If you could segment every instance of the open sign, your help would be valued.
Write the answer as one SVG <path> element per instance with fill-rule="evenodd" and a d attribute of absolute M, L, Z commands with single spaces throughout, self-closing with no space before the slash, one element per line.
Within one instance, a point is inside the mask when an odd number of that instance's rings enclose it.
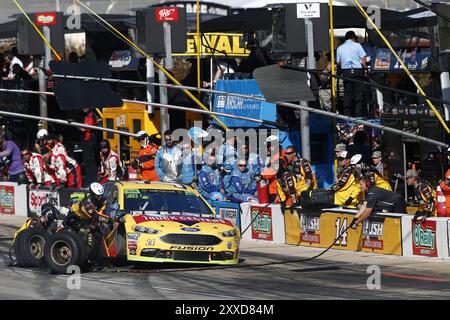
<path fill-rule="evenodd" d="M 178 8 L 157 8 L 156 11 L 156 21 L 159 22 L 177 22 L 179 18 L 178 15 Z"/>
<path fill-rule="evenodd" d="M 37 26 L 41 26 L 56 25 L 56 12 L 50 12 L 46 13 L 37 13 L 36 16 L 36 24 Z"/>

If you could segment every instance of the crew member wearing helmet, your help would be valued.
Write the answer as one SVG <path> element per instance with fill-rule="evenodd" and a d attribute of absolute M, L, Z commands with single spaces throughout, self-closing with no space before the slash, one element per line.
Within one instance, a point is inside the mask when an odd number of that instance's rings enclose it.
<path fill-rule="evenodd" d="M 47 138 L 49 135 L 48 131 L 45 129 L 40 129 L 37 133 L 36 137 L 35 148 L 38 153 L 41 153 L 41 149 L 44 147 L 47 147 L 48 149 L 52 149 L 51 148 L 48 142 Z"/>
<path fill-rule="evenodd" d="M 65 186 L 69 188 L 76 188 L 80 189 L 82 186 L 82 180 L 81 169 L 77 162 L 73 159 L 67 156 L 62 153 L 56 155 L 45 147 L 41 151 L 45 161 L 49 164 L 50 169 L 54 170 L 56 176 L 60 184 Z"/>
<path fill-rule="evenodd" d="M 107 219 L 109 217 L 103 213 L 106 207 L 106 200 L 104 196 L 104 187 L 99 183 L 91 183 L 89 187 L 89 192 L 81 202 L 72 205 L 65 221 L 66 226 L 71 228 L 78 232 L 83 231 L 93 231 L 97 227 L 96 222 Z"/>
<path fill-rule="evenodd" d="M 342 151 L 339 155 L 338 160 L 342 169 L 337 178 L 332 188 L 334 192 L 334 204 L 338 206 L 343 206 L 353 208 L 357 206 L 362 195 L 360 185 L 357 180 L 357 176 L 352 168 L 350 160 L 351 159 L 350 155 L 348 151 Z"/>
<path fill-rule="evenodd" d="M 132 168 L 140 170 L 140 180 L 151 181 L 159 181 L 159 178 L 155 168 L 155 158 L 158 151 L 158 146 L 152 142 L 151 142 L 149 137 L 145 131 L 138 131 L 136 140 L 137 139 L 141 146 L 140 151 L 139 149 L 137 160 L 136 158 L 132 164 Z"/>
<path fill-rule="evenodd" d="M 443 193 L 444 193 L 446 200 L 446 212 L 448 217 L 450 217 L 450 168 L 446 173 L 444 179 L 440 182 L 439 186 L 440 186 Z"/>
<path fill-rule="evenodd" d="M 362 176 L 360 180 L 360 185 L 361 191 L 365 194 L 365 198 L 361 207 L 350 225 L 354 228 L 360 223 L 368 218 L 373 212 L 377 212 L 406 213 L 406 204 L 403 198 L 398 194 L 378 187 L 373 185 L 370 177 L 366 176 Z"/>
<path fill-rule="evenodd" d="M 425 221 L 427 217 L 432 216 L 436 216 L 437 212 L 436 193 L 432 186 L 427 182 L 419 178 L 419 172 L 413 169 L 409 169 L 407 172 L 405 177 L 407 185 L 414 187 L 414 195 L 419 204 L 418 209 L 413 220 L 417 220 L 418 216 L 422 216 L 422 220 Z"/>
<path fill-rule="evenodd" d="M 50 149 L 54 155 L 63 154 L 66 156 L 68 156 L 66 149 L 63 144 L 58 141 L 54 136 L 54 135 L 49 133 L 46 129 L 43 129 L 39 130 L 36 137 L 37 139 L 35 149 L 36 147 L 37 152 L 42 154 L 41 149 L 44 147 Z"/>
<path fill-rule="evenodd" d="M 99 174 L 99 181 L 101 184 L 106 182 L 111 181 L 119 180 L 121 177 L 123 172 L 120 160 L 118 156 L 115 152 L 111 150 L 109 140 L 102 140 L 100 143 L 100 156 L 101 170 Z"/>

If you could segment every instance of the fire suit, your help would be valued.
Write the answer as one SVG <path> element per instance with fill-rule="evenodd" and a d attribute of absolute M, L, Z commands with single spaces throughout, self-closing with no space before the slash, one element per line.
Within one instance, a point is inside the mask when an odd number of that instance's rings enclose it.
<path fill-rule="evenodd" d="M 212 166 L 204 165 L 203 166 L 199 173 L 198 190 L 203 197 L 209 202 L 212 203 L 215 201 L 222 201 L 226 199 L 226 196 L 220 192 L 224 187 L 223 179 L 218 166 L 210 167 Z"/>
<path fill-rule="evenodd" d="M 56 177 L 57 177 L 61 184 L 65 184 L 69 188 L 76 188 L 80 189 L 82 186 L 82 180 L 81 169 L 75 160 L 69 157 L 64 155 L 62 152 L 56 155 L 52 153 L 51 162 L 51 168 L 55 170 Z"/>
<path fill-rule="evenodd" d="M 237 168 L 235 168 L 232 173 L 228 184 L 226 187 L 226 192 L 230 201 L 238 203 L 245 202 L 258 202 L 256 196 L 257 192 L 257 188 L 255 178 L 255 172 L 251 168 L 247 168 L 244 172 L 241 171 Z"/>
<path fill-rule="evenodd" d="M 415 197 L 419 204 L 418 211 L 426 212 L 430 216 L 436 216 L 437 214 L 436 192 L 433 187 L 423 180 L 419 180 L 418 184 L 414 189 L 414 193 Z"/>
<path fill-rule="evenodd" d="M 101 151 L 100 154 L 101 164 L 100 179 L 100 183 L 104 183 L 108 181 L 112 181 L 119 180 L 122 174 L 122 168 L 119 157 L 114 151 L 110 150 L 109 154 L 105 158 L 105 156 Z"/>
<path fill-rule="evenodd" d="M 380 188 L 390 191 L 392 191 L 392 188 L 388 181 L 379 173 L 379 171 L 374 168 L 368 174 L 369 177 L 373 185 Z"/>
<path fill-rule="evenodd" d="M 338 206 L 343 206 L 353 208 L 355 208 L 362 199 L 362 193 L 360 185 L 356 179 L 351 167 L 347 166 L 346 168 L 343 168 L 332 188 L 334 192 L 334 204 Z"/>
<path fill-rule="evenodd" d="M 155 169 L 155 158 L 158 151 L 158 146 L 150 142 L 146 148 L 141 148 L 138 153 L 138 157 L 137 160 L 140 165 L 140 169 L 141 175 L 140 173 L 141 180 L 155 181 L 159 181 L 158 175 Z"/>
<path fill-rule="evenodd" d="M 34 183 L 47 186 L 50 186 L 56 182 L 47 171 L 44 161 L 43 156 L 37 153 L 32 153 L 29 161 L 27 162 L 24 161 L 24 166 L 27 177 L 30 183 Z"/>
<path fill-rule="evenodd" d="M 52 154 L 55 155 L 62 154 L 67 157 L 68 155 L 68 154 L 64 145 L 59 142 L 57 142 L 53 144 L 52 150 Z"/>
<path fill-rule="evenodd" d="M 166 182 L 181 182 L 181 175 L 183 160 L 183 156 L 182 151 L 180 147 L 175 145 L 171 148 L 166 145 L 160 149 L 156 155 L 155 165 L 157 173 L 161 181 Z"/>
<path fill-rule="evenodd" d="M 446 200 L 446 210 L 447 216 L 450 216 L 450 185 L 447 185 L 445 179 L 441 181 L 439 185 L 441 188 L 441 189 L 445 196 Z M 446 173 L 445 177 L 450 176 L 450 168 Z"/>
<path fill-rule="evenodd" d="M 277 190 L 281 201 L 284 202 L 290 197 L 296 204 L 302 192 L 315 189 L 318 187 L 316 177 L 314 173 L 310 162 L 305 159 L 300 158 L 290 164 L 287 164 L 285 171 L 282 175 L 282 179 L 277 179 Z M 291 175 L 293 182 L 290 183 Z M 289 206 L 291 201 L 290 200 L 288 204 Z"/>

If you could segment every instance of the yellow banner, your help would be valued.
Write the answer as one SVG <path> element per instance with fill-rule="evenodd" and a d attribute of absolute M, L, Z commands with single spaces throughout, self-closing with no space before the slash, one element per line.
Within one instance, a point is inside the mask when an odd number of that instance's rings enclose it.
<path fill-rule="evenodd" d="M 334 213 L 308 212 L 286 210 L 284 215 L 285 219 L 286 239 L 287 244 L 326 248 L 330 246 L 335 240 L 349 225 L 355 215 L 349 214 Z M 388 217 L 374 217 L 359 225 L 356 230 L 352 228 L 348 229 L 341 237 L 332 248 L 345 250 L 400 255 L 402 255 L 401 234 L 401 219 Z"/>
<path fill-rule="evenodd" d="M 200 54 L 204 57 L 211 56 L 246 57 L 250 52 L 242 45 L 243 41 L 243 34 L 235 33 L 206 33 L 200 35 L 201 50 Z M 173 53 L 174 57 L 197 56 L 198 40 L 195 33 L 187 33 L 187 51 L 184 53 Z"/>

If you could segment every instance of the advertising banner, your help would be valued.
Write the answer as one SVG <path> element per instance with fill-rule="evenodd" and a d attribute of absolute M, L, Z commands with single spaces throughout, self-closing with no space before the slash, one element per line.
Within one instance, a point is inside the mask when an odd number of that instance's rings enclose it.
<path fill-rule="evenodd" d="M 253 222 L 252 223 L 251 231 L 252 235 L 252 239 L 261 240 L 273 241 L 273 233 L 272 212 L 272 208 L 268 207 L 263 207 L 251 206 L 250 208 L 251 218 Z"/>
<path fill-rule="evenodd" d="M 413 221 L 413 216 L 407 215 L 402 218 L 402 233 L 403 255 L 406 256 L 416 256 L 446 259 L 450 258 L 449 251 L 449 219 L 445 217 L 437 217 L 427 218 L 425 222 L 419 221 Z"/>
<path fill-rule="evenodd" d="M 437 232 L 436 225 L 436 221 L 426 221 L 424 224 L 420 221 L 411 221 L 412 225 L 412 247 L 413 255 L 433 257 L 437 257 L 437 253 L 436 232 Z"/>
<path fill-rule="evenodd" d="M 49 190 L 30 190 L 29 192 L 28 203 L 28 208 L 29 214 L 40 214 L 40 210 L 42 205 L 46 203 L 52 202 L 57 206 L 59 206 L 60 201 L 59 200 L 59 195 L 57 192 L 53 192 Z"/>
<path fill-rule="evenodd" d="M 214 111 L 263 120 L 272 121 L 276 121 L 276 106 L 277 105 L 261 101 L 246 99 L 238 97 L 219 95 L 215 95 L 214 104 Z M 217 80 L 216 90 L 248 95 L 250 96 L 263 98 L 263 95 L 258 85 L 255 80 Z M 218 118 L 226 125 L 230 127 L 256 127 L 259 125 L 254 122 L 229 118 L 219 116 Z"/>
<path fill-rule="evenodd" d="M 247 229 L 242 235 L 242 240 L 257 241 L 279 243 L 286 244 L 284 216 L 279 205 L 275 204 L 268 206 L 250 203 L 241 203 L 241 226 L 242 232 Z"/>
<path fill-rule="evenodd" d="M 401 217 L 385 217 L 376 215 L 363 222 L 362 229 L 362 239 L 361 250 L 367 252 L 389 254 L 398 255 L 402 255 L 401 228 Z"/>
<path fill-rule="evenodd" d="M 286 236 L 286 243 L 294 245 L 302 245 L 316 247 L 322 247 L 321 242 L 321 232 L 320 225 L 321 227 L 320 219 L 321 213 L 318 209 L 316 212 L 311 211 L 300 210 L 285 210 L 284 216 L 285 220 Z"/>
<path fill-rule="evenodd" d="M 216 213 L 219 217 L 225 220 L 228 220 L 232 222 L 241 230 L 240 204 L 230 202 L 222 201 L 216 201 L 215 203 L 215 207 Z"/>
<path fill-rule="evenodd" d="M 297 210 L 286 210 L 284 215 L 285 219 L 286 239 L 287 244 L 326 248 L 331 245 L 340 234 L 346 229 L 353 219 L 354 213 L 338 212 L 328 212 Z M 355 229 L 351 228 L 345 231 L 333 247 L 333 249 L 340 249 L 388 254 L 402 255 L 401 228 L 401 221 L 400 216 L 382 216 L 374 215 L 360 225 Z"/>
<path fill-rule="evenodd" d="M 432 57 L 431 48 L 417 47 L 413 47 L 415 48 L 400 49 L 396 51 L 398 55 L 404 62 L 407 67 L 410 71 L 429 71 L 431 68 L 431 59 Z M 378 48 L 375 50 L 376 54 L 373 64 L 373 71 L 404 71 L 400 63 L 390 51 L 388 48 Z"/>
<path fill-rule="evenodd" d="M 0 185 L 0 214 L 9 214 L 14 215 L 15 213 L 15 186 Z"/>
<path fill-rule="evenodd" d="M 201 35 L 200 44 L 201 49 L 200 55 L 203 57 L 215 57 L 220 56 L 229 58 L 238 57 L 245 57 L 249 55 L 250 51 L 245 48 L 243 34 L 237 33 L 205 33 Z M 199 45 L 197 40 L 196 33 L 187 32 L 187 51 L 183 53 L 174 53 L 173 57 L 192 57 L 196 56 Z"/>

